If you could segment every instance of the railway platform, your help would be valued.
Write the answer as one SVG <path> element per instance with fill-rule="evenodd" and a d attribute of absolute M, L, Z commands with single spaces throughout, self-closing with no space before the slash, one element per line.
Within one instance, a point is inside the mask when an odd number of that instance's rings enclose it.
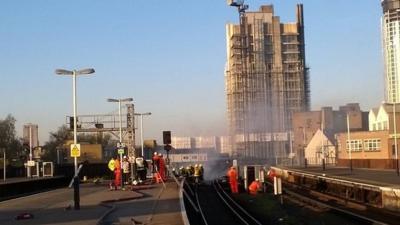
<path fill-rule="evenodd" d="M 122 225 L 127 224 L 162 224 L 183 225 L 179 194 L 179 187 L 173 180 L 164 184 L 149 184 L 138 186 L 126 187 L 126 190 L 109 190 L 107 182 L 99 184 L 90 183 L 81 185 L 80 192 L 80 210 L 75 210 L 73 200 L 73 189 L 63 188 L 0 202 L 0 224 L 5 225 L 9 225 L 30 224 L 34 225 L 45 224 L 71 224 L 76 225 L 91 224 L 95 225 L 106 224 L 118 224 Z M 17 217 L 26 213 L 34 217 L 25 219 L 19 219 Z"/>
<path fill-rule="evenodd" d="M 366 208 L 379 209 L 389 212 L 400 213 L 400 178 L 394 170 L 380 170 L 353 168 L 353 170 L 347 167 L 326 167 L 325 170 L 321 167 L 310 167 L 306 168 L 292 167 L 271 167 L 286 183 L 301 189 L 327 194 L 336 198 L 340 202 L 347 205 L 352 202 L 359 204 Z"/>
<path fill-rule="evenodd" d="M 372 169 L 354 168 L 351 170 L 347 167 L 326 167 L 324 171 L 321 166 L 305 167 L 286 167 L 287 170 L 313 174 L 319 176 L 324 176 L 338 179 L 351 182 L 357 183 L 377 186 L 381 187 L 392 188 L 400 189 L 400 176 L 398 176 L 394 170 L 384 170 Z"/>

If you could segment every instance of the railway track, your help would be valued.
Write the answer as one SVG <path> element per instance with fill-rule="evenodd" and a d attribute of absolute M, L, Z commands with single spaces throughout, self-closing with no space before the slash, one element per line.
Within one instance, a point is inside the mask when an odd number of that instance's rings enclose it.
<path fill-rule="evenodd" d="M 216 180 L 206 185 L 194 185 L 186 184 L 187 193 L 188 197 L 192 199 L 192 206 L 197 215 L 193 216 L 190 224 L 197 225 L 233 225 L 231 224 L 240 225 L 259 225 L 263 224 L 259 222 L 244 209 L 240 205 L 236 203 Z"/>
<path fill-rule="evenodd" d="M 186 197 L 191 199 L 191 207 L 196 210 L 192 210 L 192 215 L 189 219 L 191 225 L 218 225 L 233 224 L 260 225 L 262 223 L 256 219 L 234 200 L 231 197 L 217 180 L 215 180 L 207 184 L 197 185 L 186 183 Z M 284 188 L 284 198 L 294 203 L 301 208 L 307 208 L 315 212 L 318 212 L 332 214 L 336 214 L 336 218 L 341 218 L 337 221 L 347 221 L 344 223 L 353 224 L 372 224 L 376 225 L 397 224 L 397 221 L 392 219 L 371 217 L 370 215 L 360 214 L 353 210 L 344 208 L 337 205 L 332 200 L 324 201 L 308 194 L 300 192 L 291 188 Z M 335 224 L 333 220 L 326 224 Z M 264 222 L 269 220 L 265 218 Z"/>
<path fill-rule="evenodd" d="M 383 225 L 392 224 L 396 224 L 395 219 L 391 222 L 380 221 L 383 219 L 379 219 L 369 218 L 372 216 L 363 215 L 354 211 L 356 210 L 347 209 L 336 203 L 336 198 L 332 197 L 331 198 L 327 195 L 323 195 L 323 200 L 319 199 L 322 198 L 311 194 L 305 190 L 297 189 L 295 187 L 291 187 L 288 183 L 285 183 L 286 187 L 283 187 L 284 197 L 286 199 L 304 207 L 307 207 L 315 211 L 331 211 L 343 215 L 352 220 L 365 224 Z M 362 208 L 363 205 L 357 204 L 356 208 Z M 269 182 L 269 185 L 273 187 L 273 184 Z M 384 219 L 388 221 L 388 218 Z"/>

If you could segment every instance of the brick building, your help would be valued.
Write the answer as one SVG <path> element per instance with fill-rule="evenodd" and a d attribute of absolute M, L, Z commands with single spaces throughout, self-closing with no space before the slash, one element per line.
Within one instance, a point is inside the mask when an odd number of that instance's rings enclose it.
<path fill-rule="evenodd" d="M 293 113 L 292 127 L 293 137 L 293 150 L 296 154 L 296 159 L 302 161 L 304 158 L 304 151 L 307 146 L 318 130 L 322 130 L 324 135 L 321 135 L 322 138 L 324 136 L 334 140 L 334 134 L 347 131 L 347 115 L 349 115 L 349 126 L 351 131 L 368 131 L 368 112 L 362 112 L 358 103 L 349 103 L 344 106 L 340 106 L 339 110 L 335 110 L 331 107 L 322 107 L 321 110 L 317 111 L 297 112 Z M 323 143 L 322 139 L 319 143 Z M 336 145 L 336 142 L 331 144 Z"/>

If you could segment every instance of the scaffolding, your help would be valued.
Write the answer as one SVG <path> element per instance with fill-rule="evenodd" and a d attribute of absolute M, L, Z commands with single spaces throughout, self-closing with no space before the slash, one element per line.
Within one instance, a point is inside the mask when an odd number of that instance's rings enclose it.
<path fill-rule="evenodd" d="M 266 159 L 287 157 L 290 144 L 291 116 L 293 112 L 308 110 L 310 105 L 309 96 L 309 87 L 308 70 L 305 65 L 303 8 L 300 3 L 297 7 L 297 19 L 296 23 L 281 24 L 279 17 L 274 16 L 273 5 L 261 6 L 260 11 L 254 12 L 239 11 L 240 25 L 227 24 L 227 61 L 225 71 L 225 77 L 227 105 L 227 114 L 230 134 L 233 144 L 232 154 L 239 157 L 250 158 L 262 158 Z"/>

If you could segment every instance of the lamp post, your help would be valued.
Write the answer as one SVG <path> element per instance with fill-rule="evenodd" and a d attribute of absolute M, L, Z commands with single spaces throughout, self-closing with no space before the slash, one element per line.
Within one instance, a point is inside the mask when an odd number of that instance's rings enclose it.
<path fill-rule="evenodd" d="M 143 148 L 144 143 L 143 138 L 143 116 L 146 116 L 151 115 L 151 112 L 148 112 L 144 113 L 138 113 L 134 115 L 140 115 L 141 121 L 141 154 L 144 159 L 144 146 Z"/>
<path fill-rule="evenodd" d="M 77 141 L 77 112 L 76 91 L 76 76 L 81 75 L 85 75 L 92 74 L 96 71 L 92 68 L 86 68 L 88 69 L 74 70 L 56 69 L 55 73 L 58 75 L 71 75 L 73 79 L 73 110 L 74 122 L 73 126 L 74 130 L 74 144 L 76 147 Z M 79 179 L 78 174 L 77 157 L 74 157 L 74 207 L 75 211 L 80 209 L 79 196 Z"/>
<path fill-rule="evenodd" d="M 106 100 L 109 102 L 118 102 L 119 112 L 119 140 L 120 146 L 122 143 L 122 125 L 121 108 L 121 103 L 124 102 L 129 102 L 133 101 L 133 98 L 118 99 L 114 99 L 110 98 Z M 122 168 L 122 152 L 119 152 L 120 158 L 120 165 Z M 133 180 L 133 164 L 131 164 L 131 177 Z M 121 177 L 121 187 L 123 187 L 123 183 L 122 176 Z"/>
<path fill-rule="evenodd" d="M 7 149 L 3 148 L 3 180 L 5 183 L 6 179 L 6 150 Z"/>
<path fill-rule="evenodd" d="M 74 143 L 76 146 L 77 142 L 77 110 L 76 91 L 76 76 L 81 75 L 86 75 L 94 73 L 96 71 L 92 68 L 87 68 L 89 69 L 75 70 L 71 70 L 73 71 L 61 69 L 58 69 L 54 72 L 58 75 L 72 75 L 73 81 L 73 112 L 74 120 L 73 124 L 74 132 Z M 74 157 L 74 166 L 75 176 L 76 174 L 78 169 L 77 162 L 77 157 Z"/>
<path fill-rule="evenodd" d="M 353 169 L 352 164 L 352 145 L 350 139 L 350 132 L 349 113 L 347 113 L 347 143 L 349 147 L 349 162 L 350 172 L 351 174 Z"/>
<path fill-rule="evenodd" d="M 305 154 L 306 144 L 306 136 L 305 127 L 301 126 L 298 128 L 302 129 L 303 139 L 303 154 L 302 152 L 304 159 L 304 165 L 306 169 L 307 167 L 307 159 Z"/>
<path fill-rule="evenodd" d="M 325 172 L 326 165 L 325 164 L 325 153 L 324 136 L 324 114 L 325 113 L 321 112 L 322 113 L 321 130 L 322 135 L 321 136 L 321 145 L 322 161 L 322 168 Z"/>
<path fill-rule="evenodd" d="M 395 151 L 396 167 L 396 172 L 398 177 L 400 175 L 399 170 L 398 152 L 397 139 L 397 128 L 396 111 L 396 104 L 397 103 L 393 102 L 393 121 L 394 137 Z"/>
<path fill-rule="evenodd" d="M 27 177 L 31 178 L 32 176 L 31 170 L 31 166 L 30 164 L 32 161 L 32 124 L 28 124 L 29 126 L 29 162 L 27 168 Z"/>

